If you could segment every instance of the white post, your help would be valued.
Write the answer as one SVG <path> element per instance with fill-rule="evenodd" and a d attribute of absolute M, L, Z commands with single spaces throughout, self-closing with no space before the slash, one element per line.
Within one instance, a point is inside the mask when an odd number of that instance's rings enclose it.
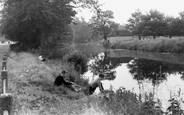
<path fill-rule="evenodd" d="M 3 110 L 3 115 L 9 115 L 8 111 L 6 109 L 4 112 Z"/>
<path fill-rule="evenodd" d="M 3 94 L 7 93 L 6 92 L 6 79 L 3 79 Z"/>

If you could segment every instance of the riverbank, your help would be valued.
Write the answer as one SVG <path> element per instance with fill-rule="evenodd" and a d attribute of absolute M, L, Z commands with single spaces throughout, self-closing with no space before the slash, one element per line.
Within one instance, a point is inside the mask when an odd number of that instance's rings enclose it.
<path fill-rule="evenodd" d="M 55 77 L 59 74 L 60 70 L 61 69 L 68 68 L 70 67 L 66 64 L 61 62 L 54 63 L 49 61 L 45 62 L 38 60 L 37 56 L 33 54 L 27 53 L 13 53 L 11 52 L 8 59 L 8 67 L 9 83 L 10 91 L 14 96 L 14 111 L 15 115 L 60 115 L 61 113 L 64 115 L 68 115 L 72 114 L 76 115 L 81 113 L 82 114 L 88 109 L 86 106 L 87 100 L 79 101 L 76 100 L 85 96 L 82 94 L 73 92 L 64 87 L 55 87 L 53 84 Z M 74 100 L 77 103 L 73 103 Z"/>
<path fill-rule="evenodd" d="M 155 103 L 150 98 L 142 103 L 139 99 L 137 95 L 129 91 L 123 90 L 125 89 L 120 90 L 119 89 L 120 93 L 116 92 L 108 101 L 106 98 L 100 98 L 96 95 L 88 96 L 88 97 L 81 93 L 78 93 L 71 91 L 64 87 L 54 87 L 53 82 L 60 69 L 67 69 L 71 67 L 64 62 L 57 60 L 48 60 L 45 62 L 39 61 L 37 55 L 24 52 L 20 53 L 15 53 L 11 52 L 8 59 L 8 65 L 9 85 L 10 91 L 14 97 L 14 103 L 13 101 L 14 109 L 14 114 L 17 115 L 76 115 L 93 115 L 91 114 L 100 115 L 114 115 L 125 114 L 140 115 L 147 112 L 152 111 L 159 112 L 154 109 L 154 107 L 148 108 L 145 105 L 147 101 Z"/>
<path fill-rule="evenodd" d="M 162 38 L 150 39 L 142 40 L 134 39 L 126 40 L 128 39 L 122 40 L 124 39 L 117 41 L 119 42 L 113 42 L 110 44 L 110 48 L 115 49 L 127 49 L 132 50 L 145 51 L 150 52 L 167 53 L 179 53 L 183 54 L 184 52 L 184 39 L 182 38 L 177 37 L 175 38 L 170 39 L 168 38 Z"/>

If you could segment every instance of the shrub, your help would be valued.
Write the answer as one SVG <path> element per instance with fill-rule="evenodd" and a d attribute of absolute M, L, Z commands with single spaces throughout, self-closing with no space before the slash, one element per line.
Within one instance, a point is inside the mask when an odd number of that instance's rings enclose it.
<path fill-rule="evenodd" d="M 10 45 L 10 50 L 15 52 L 26 51 L 27 49 L 27 47 L 18 42 L 19 43 L 13 44 Z"/>
<path fill-rule="evenodd" d="M 122 88 L 119 89 L 115 92 L 114 93 L 109 99 L 104 98 L 101 100 L 100 101 L 99 106 L 103 108 L 101 109 L 107 112 L 112 115 L 125 115 L 123 114 L 137 115 L 138 112 L 139 114 L 140 108 L 140 104 L 136 94 L 126 90 Z"/>
<path fill-rule="evenodd" d="M 69 54 L 64 57 L 64 60 L 69 63 L 74 65 L 74 69 L 81 74 L 84 74 L 86 71 L 87 73 L 88 67 L 87 63 L 88 61 L 86 57 L 83 53 L 78 51 L 75 51 Z"/>

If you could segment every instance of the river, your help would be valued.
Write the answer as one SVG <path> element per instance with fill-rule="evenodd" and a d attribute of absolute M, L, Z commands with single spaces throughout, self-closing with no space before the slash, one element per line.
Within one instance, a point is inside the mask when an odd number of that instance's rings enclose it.
<path fill-rule="evenodd" d="M 180 108 L 184 110 L 184 105 L 183 101 L 184 93 L 184 55 L 180 54 L 169 54 L 152 53 L 136 51 L 126 50 L 116 50 L 106 49 L 99 44 L 87 43 L 89 44 L 80 44 L 76 45 L 77 49 L 82 51 L 88 56 L 89 60 L 89 70 L 83 75 L 89 77 L 90 81 L 94 79 L 101 71 L 105 72 L 110 75 L 106 80 L 102 81 L 104 89 L 113 89 L 115 92 L 118 88 L 123 87 L 128 90 L 137 94 L 141 94 L 144 100 L 144 94 L 150 92 L 154 94 L 154 99 L 162 103 L 162 108 L 164 111 L 168 108 L 170 104 L 169 100 L 173 98 L 179 102 Z M 98 90 L 95 92 L 97 93 L 100 91 Z"/>

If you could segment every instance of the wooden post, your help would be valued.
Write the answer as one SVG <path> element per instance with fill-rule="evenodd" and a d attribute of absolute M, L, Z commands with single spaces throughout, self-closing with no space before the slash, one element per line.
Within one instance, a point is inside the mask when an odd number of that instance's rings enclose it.
<path fill-rule="evenodd" d="M 13 97 L 11 93 L 7 93 L 8 91 L 8 78 L 7 67 L 6 63 L 7 65 L 7 60 L 6 55 L 4 58 L 3 56 L 2 69 L 1 73 L 2 87 L 2 94 L 0 94 L 0 115 L 10 115 L 14 114 L 12 112 L 13 107 L 12 109 L 13 101 Z"/>

